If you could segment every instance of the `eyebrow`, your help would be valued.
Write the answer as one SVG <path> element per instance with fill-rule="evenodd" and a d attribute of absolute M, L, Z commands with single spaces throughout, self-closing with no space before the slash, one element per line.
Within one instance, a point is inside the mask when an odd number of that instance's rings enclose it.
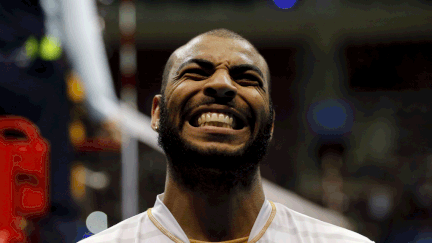
<path fill-rule="evenodd" d="M 214 69 L 215 65 L 211 62 L 207 60 L 203 59 L 195 58 L 187 61 L 180 65 L 178 69 L 177 68 L 177 73 L 186 66 L 192 63 L 195 63 L 202 67 L 206 69 Z M 264 76 L 262 72 L 259 68 L 254 65 L 248 64 L 242 64 L 234 66 L 229 70 L 232 72 L 240 73 L 248 70 L 252 70 L 256 72 L 260 75 L 260 77 L 264 79 Z"/>

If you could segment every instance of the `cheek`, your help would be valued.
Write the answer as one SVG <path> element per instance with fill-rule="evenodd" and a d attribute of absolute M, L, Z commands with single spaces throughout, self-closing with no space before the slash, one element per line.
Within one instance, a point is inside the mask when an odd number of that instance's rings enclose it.
<path fill-rule="evenodd" d="M 185 106 L 194 94 L 195 95 L 199 90 L 196 84 L 191 83 L 186 82 L 181 82 L 177 85 L 169 90 L 169 95 L 167 98 L 167 102 L 168 114 L 171 118 L 173 122 L 177 124 L 180 122 L 181 116 Z"/>
<path fill-rule="evenodd" d="M 254 89 L 251 88 L 250 90 L 246 90 L 238 94 L 242 97 L 241 99 L 245 101 L 249 107 L 250 110 L 255 118 L 255 126 L 254 130 L 258 131 L 259 127 L 263 126 L 265 122 L 268 118 L 270 113 L 269 106 L 269 102 L 266 97 L 266 94 L 258 89 L 254 88 Z"/>
<path fill-rule="evenodd" d="M 256 112 L 258 116 L 259 115 L 264 116 L 270 112 L 269 107 L 269 101 L 265 93 L 260 91 L 261 90 L 256 90 L 255 92 L 251 92 L 250 96 L 251 104 Z"/>

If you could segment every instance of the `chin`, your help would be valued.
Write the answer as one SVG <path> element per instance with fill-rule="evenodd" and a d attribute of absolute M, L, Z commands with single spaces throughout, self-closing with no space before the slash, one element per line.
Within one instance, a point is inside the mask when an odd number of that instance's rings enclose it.
<path fill-rule="evenodd" d="M 195 149 L 195 150 L 203 153 L 218 154 L 224 154 L 228 155 L 233 154 L 237 154 L 241 153 L 244 149 L 245 145 L 233 145 L 224 143 L 216 142 L 201 142 L 187 141 L 190 145 L 190 147 Z"/>

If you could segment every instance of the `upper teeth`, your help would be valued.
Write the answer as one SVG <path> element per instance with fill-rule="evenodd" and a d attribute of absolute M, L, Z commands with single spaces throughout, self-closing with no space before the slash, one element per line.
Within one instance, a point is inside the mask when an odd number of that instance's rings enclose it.
<path fill-rule="evenodd" d="M 208 113 L 203 113 L 198 119 L 198 126 L 202 126 L 209 125 L 224 127 L 229 128 L 233 128 L 234 126 L 234 120 L 232 116 L 233 115 L 229 115 L 221 113 L 207 112 Z"/>

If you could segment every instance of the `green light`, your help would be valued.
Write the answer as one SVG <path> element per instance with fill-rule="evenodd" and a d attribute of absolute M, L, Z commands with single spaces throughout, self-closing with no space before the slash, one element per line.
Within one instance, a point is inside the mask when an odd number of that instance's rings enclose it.
<path fill-rule="evenodd" d="M 59 39 L 51 36 L 44 36 L 41 41 L 40 48 L 40 57 L 44 60 L 48 61 L 52 61 L 57 59 L 60 58 L 60 57 L 62 53 L 61 44 Z"/>
<path fill-rule="evenodd" d="M 37 56 L 38 46 L 38 42 L 36 38 L 34 36 L 30 36 L 27 40 L 25 44 L 26 54 L 28 57 L 35 58 Z"/>

